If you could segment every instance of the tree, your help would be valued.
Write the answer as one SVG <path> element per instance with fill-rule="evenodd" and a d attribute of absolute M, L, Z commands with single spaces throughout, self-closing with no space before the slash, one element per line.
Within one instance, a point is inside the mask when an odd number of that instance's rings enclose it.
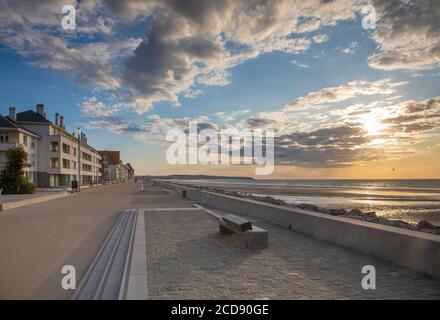
<path fill-rule="evenodd" d="M 0 188 L 3 194 L 23 194 L 34 193 L 36 188 L 35 185 L 28 181 L 24 175 L 23 169 L 30 166 L 27 162 L 28 155 L 21 145 L 17 147 L 8 150 L 6 154 L 7 161 L 4 167 L 0 173 Z"/>

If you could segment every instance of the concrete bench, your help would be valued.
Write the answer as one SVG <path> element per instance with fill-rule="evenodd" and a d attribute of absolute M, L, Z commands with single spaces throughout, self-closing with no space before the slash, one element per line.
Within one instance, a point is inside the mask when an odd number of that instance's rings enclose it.
<path fill-rule="evenodd" d="M 201 209 L 215 219 L 219 224 L 219 232 L 225 234 L 230 234 L 234 233 L 237 234 L 244 239 L 247 248 L 252 249 L 262 249 L 268 247 L 268 231 L 264 229 L 258 227 L 252 224 L 252 222 L 235 215 L 227 213 L 223 213 L 217 210 L 213 209 L 209 209 L 197 204 L 193 205 Z"/>

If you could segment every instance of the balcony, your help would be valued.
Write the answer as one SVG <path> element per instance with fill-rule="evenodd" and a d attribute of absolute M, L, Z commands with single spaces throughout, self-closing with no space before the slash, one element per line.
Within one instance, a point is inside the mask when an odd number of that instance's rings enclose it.
<path fill-rule="evenodd" d="M 6 151 L 10 149 L 18 147 L 19 143 L 15 142 L 10 142 L 12 143 L 0 143 L 0 151 Z"/>

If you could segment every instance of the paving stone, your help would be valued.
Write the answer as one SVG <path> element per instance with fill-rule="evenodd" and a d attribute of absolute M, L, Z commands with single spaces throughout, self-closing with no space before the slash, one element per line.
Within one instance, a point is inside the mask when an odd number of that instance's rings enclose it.
<path fill-rule="evenodd" d="M 257 252 L 244 249 L 233 235 L 229 236 L 218 233 L 218 224 L 204 213 L 197 211 L 145 211 L 146 231 L 147 264 L 150 298 L 155 299 L 440 299 L 440 280 L 370 256 L 260 221 L 252 222 L 269 231 L 269 248 Z M 367 264 L 375 266 L 377 275 L 376 290 L 362 290 L 361 283 L 363 276 L 360 269 Z"/>

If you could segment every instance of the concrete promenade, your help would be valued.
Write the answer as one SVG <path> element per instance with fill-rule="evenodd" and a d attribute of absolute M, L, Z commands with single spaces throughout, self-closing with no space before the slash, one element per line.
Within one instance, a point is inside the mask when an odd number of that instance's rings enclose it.
<path fill-rule="evenodd" d="M 159 188 L 147 183 L 141 194 L 132 194 L 135 187 L 134 183 L 107 186 L 49 202 L 11 210 L 0 215 L 0 299 L 7 299 L 67 299 L 73 292 L 61 289 L 61 266 L 69 264 L 76 267 L 78 284 L 120 213 L 124 209 L 133 208 L 144 209 L 145 218 L 148 291 L 150 299 L 440 299 L 440 280 L 376 258 L 261 221 L 253 219 L 254 225 L 269 230 L 269 248 L 258 251 L 252 251 L 242 248 L 243 244 L 237 237 L 219 234 L 217 222 L 213 220 L 203 211 L 193 208 L 193 203 L 177 195 L 171 195 Z M 375 265 L 377 276 L 376 290 L 364 290 L 361 286 L 362 277 L 361 270 L 364 265 Z"/>
<path fill-rule="evenodd" d="M 76 267 L 78 283 L 121 211 L 130 206 L 134 183 L 127 183 L 107 186 L 92 190 L 85 189 L 84 192 L 60 199 L 6 211 L 0 214 L 0 299 L 68 299 L 72 292 L 61 289 L 61 266 L 69 264 Z"/>
<path fill-rule="evenodd" d="M 178 196 L 156 195 L 158 189 L 151 186 L 144 187 L 146 195 L 137 197 L 137 207 L 146 207 L 145 214 L 148 286 L 150 299 L 440 299 L 440 280 L 406 268 L 336 245 L 258 220 L 251 219 L 254 224 L 269 231 L 269 248 L 259 251 L 251 251 L 242 248 L 242 242 L 235 236 L 226 236 L 218 233 L 218 224 L 202 211 L 192 210 L 173 210 L 173 208 L 189 207 L 192 203 Z M 361 286 L 363 275 L 360 271 L 364 265 L 373 265 L 376 269 L 377 277 L 376 290 L 364 290 Z"/>

